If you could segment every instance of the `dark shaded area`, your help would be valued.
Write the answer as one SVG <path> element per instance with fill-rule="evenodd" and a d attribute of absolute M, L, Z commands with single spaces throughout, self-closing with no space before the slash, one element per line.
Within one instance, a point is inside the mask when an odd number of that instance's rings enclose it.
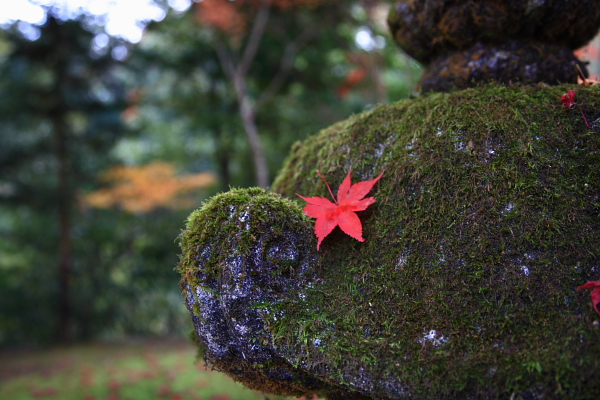
<path fill-rule="evenodd" d="M 545 1 L 481 1 L 433 0 L 415 1 L 401 1 L 390 11 L 388 22 L 394 38 L 401 48 L 428 68 L 420 85 L 423 91 L 447 91 L 453 88 L 462 89 L 491 81 L 533 83 L 543 82 L 552 85 L 563 83 L 575 83 L 578 75 L 577 64 L 585 71 L 584 67 L 569 53 L 582 46 L 594 37 L 600 26 L 600 3 L 593 0 L 567 2 L 559 0 Z M 435 78 L 436 74 L 444 77 Z"/>
<path fill-rule="evenodd" d="M 440 91 L 445 92 L 458 88 L 465 88 L 491 82 L 497 82 L 503 84 L 549 82 L 555 84 L 570 82 L 575 82 L 579 70 L 586 71 L 585 65 L 576 58 L 570 48 L 553 45 L 510 40 L 497 45 L 486 45 L 478 43 L 467 49 L 456 51 L 437 58 L 430 62 L 420 82 L 422 91 Z"/>

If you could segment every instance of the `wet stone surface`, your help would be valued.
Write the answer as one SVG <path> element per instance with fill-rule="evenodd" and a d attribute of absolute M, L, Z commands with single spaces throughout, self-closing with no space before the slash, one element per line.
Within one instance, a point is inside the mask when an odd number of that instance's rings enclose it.
<path fill-rule="evenodd" d="M 576 82 L 578 71 L 575 67 L 576 63 L 585 71 L 583 64 L 576 61 L 575 56 L 565 57 L 592 39 L 600 27 L 600 2 L 593 0 L 567 1 L 559 0 L 507 0 L 503 1 L 481 0 L 403 0 L 390 10 L 388 21 L 392 34 L 399 46 L 411 56 L 426 66 L 426 75 L 421 84 L 422 91 L 447 91 L 451 88 L 463 89 L 494 80 L 501 82 L 543 83 L 554 85 L 561 83 Z M 521 68 L 532 67 L 536 73 L 514 71 L 516 67 Z M 509 59 L 509 62 L 492 65 L 499 58 Z M 473 64 L 481 63 L 482 54 L 484 66 L 480 68 Z M 439 73 L 446 73 L 437 79 L 432 78 Z M 521 62 L 519 57 L 525 57 L 527 61 Z M 450 76 L 446 70 L 453 70 Z"/>
<path fill-rule="evenodd" d="M 511 40 L 498 44 L 487 44 L 477 43 L 468 49 L 456 51 L 434 59 L 428 66 L 420 82 L 420 86 L 423 92 L 436 91 L 449 91 L 455 88 L 464 88 L 493 81 L 503 84 L 518 82 L 525 83 L 550 82 L 555 83 L 573 82 L 577 76 L 579 66 L 583 72 L 586 68 L 574 55 L 569 48 L 562 46 L 525 42 L 518 40 Z"/>
<path fill-rule="evenodd" d="M 600 23 L 600 1 L 528 0 L 403 0 L 390 12 L 389 23 L 398 45 L 427 66 L 421 85 L 423 91 L 452 91 L 376 108 L 335 125 L 294 146 L 272 189 L 283 196 L 258 189 L 235 190 L 216 196 L 191 215 L 181 236 L 181 288 L 198 336 L 197 341 L 207 363 L 253 389 L 289 396 L 317 392 L 331 400 L 404 399 L 584 399 L 600 397 L 599 324 L 586 294 L 575 291 L 585 281 L 600 279 L 600 133 L 594 121 L 589 129 L 581 118 L 600 121 L 600 96 L 594 87 L 501 86 L 497 83 L 572 83 L 578 75 L 572 51 L 594 36 Z M 312 221 L 303 215 L 300 204 L 283 197 L 326 195 L 327 190 L 317 176 L 317 169 L 339 183 L 351 168 L 362 181 L 386 172 L 372 193 L 378 201 L 361 215 L 366 242 L 360 243 L 334 230 L 317 253 Z M 581 111 L 561 108 L 561 95 L 576 88 Z M 476 87 L 493 80 L 495 85 Z"/>
<path fill-rule="evenodd" d="M 331 393 L 333 397 L 361 399 L 360 395 L 352 394 L 298 367 L 273 345 L 273 338 L 267 323 L 276 323 L 282 312 L 277 309 L 281 301 L 296 301 L 305 296 L 304 291 L 321 283 L 315 271 L 318 264 L 311 226 L 298 217 L 298 209 L 286 210 L 285 216 L 271 212 L 269 203 L 264 199 L 279 197 L 257 189 L 237 191 L 243 196 L 229 196 L 213 199 L 212 206 L 190 221 L 194 231 L 192 241 L 200 237 L 209 238 L 194 249 L 191 263 L 180 267 L 185 277 L 180 284 L 207 364 L 256 390 L 298 396 L 315 391 Z M 279 218 L 279 228 L 272 222 Z"/>
<path fill-rule="evenodd" d="M 600 395 L 598 352 L 600 325 L 587 293 L 575 289 L 586 282 L 600 279 L 600 234 L 600 132 L 588 129 L 579 110 L 562 109 L 560 98 L 567 90 L 577 90 L 577 99 L 590 122 L 600 118 L 600 94 L 595 87 L 512 87 L 492 86 L 426 96 L 373 109 L 334 126 L 295 146 L 272 188 L 277 194 L 258 189 L 235 190 L 214 197 L 190 217 L 181 238 L 182 290 L 208 364 L 248 386 L 265 392 L 292 395 L 317 392 L 331 400 L 366 399 L 538 399 L 585 399 Z M 302 215 L 302 201 L 293 201 L 297 192 L 307 196 L 325 196 L 329 192 L 315 171 L 323 171 L 335 190 L 351 166 L 357 182 L 385 174 L 371 192 L 377 202 L 360 214 L 365 242 L 358 242 L 337 229 L 326 238 L 317 253 L 314 221 Z"/>

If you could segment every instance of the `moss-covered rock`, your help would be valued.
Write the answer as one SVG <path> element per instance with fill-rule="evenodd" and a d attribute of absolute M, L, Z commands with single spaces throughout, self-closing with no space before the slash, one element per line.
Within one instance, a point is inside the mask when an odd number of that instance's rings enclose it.
<path fill-rule="evenodd" d="M 597 34 L 600 20 L 600 3 L 595 0 L 578 0 L 572 1 L 554 0 L 397 0 L 397 4 L 390 10 L 388 21 L 391 32 L 398 44 L 412 57 L 425 65 L 444 52 L 468 49 L 478 43 L 500 43 L 509 39 L 564 46 L 572 50 L 582 47 Z"/>
<path fill-rule="evenodd" d="M 541 82 L 552 85 L 563 83 L 575 83 L 580 69 L 585 74 L 585 65 L 573 55 L 573 51 L 591 40 L 598 31 L 600 24 L 600 3 L 596 0 L 578 0 L 574 1 L 552 0 L 399 0 L 397 5 L 390 10 L 388 22 L 392 35 L 400 47 L 426 67 L 420 86 L 424 92 L 433 91 L 447 91 L 453 88 L 462 89 L 494 81 L 504 83 L 517 82 L 530 84 Z"/>
<path fill-rule="evenodd" d="M 321 380 L 290 362 L 272 345 L 274 340 L 270 328 L 280 315 L 279 306 L 284 301 L 286 305 L 303 302 L 303 291 L 322 281 L 315 269 L 318 264 L 314 238 L 310 223 L 297 204 L 260 188 L 244 190 L 233 190 L 210 199 L 203 207 L 190 215 L 186 228 L 180 237 L 183 253 L 178 269 L 182 276 L 181 287 L 197 333 L 193 339 L 199 349 L 199 353 L 211 367 L 224 372 L 251 389 L 288 395 L 299 395 L 315 391 L 337 393 L 345 399 L 361 399 L 340 386 Z"/>
<path fill-rule="evenodd" d="M 507 87 L 489 86 L 446 94 L 437 94 L 379 107 L 339 123 L 294 146 L 272 189 L 284 197 L 256 189 L 237 191 L 218 196 L 192 215 L 182 236 L 182 286 L 209 363 L 246 383 L 261 381 L 260 388 L 282 393 L 318 391 L 333 399 L 489 399 L 591 399 L 600 397 L 600 318 L 591 307 L 589 294 L 575 289 L 587 281 L 600 279 L 600 93 L 595 87 Z M 366 242 L 360 243 L 336 229 L 317 249 L 311 221 L 300 213 L 304 202 L 294 194 L 328 196 L 327 188 L 315 171 L 323 173 L 335 189 L 352 167 L 354 182 L 384 174 L 370 194 L 378 200 L 360 214 Z M 578 109 L 563 109 L 559 98 L 570 89 L 577 90 L 577 100 L 593 129 L 589 129 Z"/>

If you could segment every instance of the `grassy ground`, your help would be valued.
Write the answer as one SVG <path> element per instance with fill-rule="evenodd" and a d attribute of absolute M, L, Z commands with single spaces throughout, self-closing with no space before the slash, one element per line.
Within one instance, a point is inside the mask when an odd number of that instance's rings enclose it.
<path fill-rule="evenodd" d="M 262 400 L 288 399 L 249 390 L 222 374 L 205 369 L 202 363 L 195 363 L 195 350 L 187 340 L 139 340 L 115 343 L 100 343 L 72 346 L 39 351 L 25 350 L 0 352 L 0 400 L 26 400 L 52 398 L 63 400 Z"/>

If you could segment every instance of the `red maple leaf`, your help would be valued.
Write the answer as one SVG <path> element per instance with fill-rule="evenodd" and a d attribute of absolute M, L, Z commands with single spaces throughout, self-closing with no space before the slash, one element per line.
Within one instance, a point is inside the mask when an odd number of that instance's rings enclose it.
<path fill-rule="evenodd" d="M 362 230 L 362 224 L 355 211 L 363 211 L 376 201 L 374 197 L 363 198 L 372 188 L 378 180 L 382 177 L 383 173 L 373 180 L 362 181 L 352 185 L 350 176 L 351 168 L 338 190 L 337 201 L 333 194 L 329 185 L 323 176 L 317 171 L 318 175 L 324 180 L 334 201 L 334 204 L 326 198 L 318 196 L 312 197 L 305 197 L 298 195 L 308 203 L 304 208 L 304 213 L 311 218 L 316 218 L 315 229 L 315 233 L 318 239 L 317 249 L 319 249 L 322 241 L 337 225 L 341 228 L 343 232 L 363 243 Z"/>
<path fill-rule="evenodd" d="M 574 108 L 576 106 L 578 107 L 583 117 L 587 127 L 591 129 L 594 129 L 589 124 L 582 109 L 579 106 L 575 100 L 576 91 L 570 90 L 565 94 L 561 95 L 561 101 L 563 108 L 568 109 Z"/>
<path fill-rule="evenodd" d="M 570 90 L 565 94 L 561 95 L 561 100 L 563 108 L 568 109 L 574 108 L 576 105 L 575 97 L 576 93 L 574 90 Z"/>
<path fill-rule="evenodd" d="M 586 289 L 593 289 L 591 293 L 592 305 L 595 310 L 600 315 L 600 311 L 598 307 L 600 304 L 600 281 L 588 281 L 583 285 L 578 287 L 577 290 Z"/>

